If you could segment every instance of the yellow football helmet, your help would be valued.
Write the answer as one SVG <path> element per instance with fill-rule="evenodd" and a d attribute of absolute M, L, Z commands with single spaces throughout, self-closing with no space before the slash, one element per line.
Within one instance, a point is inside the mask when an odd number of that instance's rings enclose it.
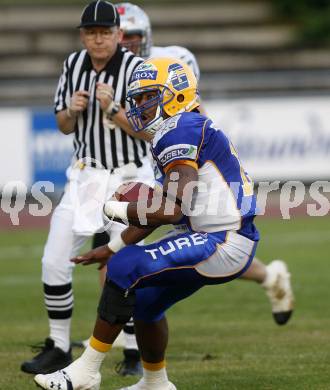
<path fill-rule="evenodd" d="M 192 110 L 199 106 L 199 96 L 197 88 L 197 80 L 191 68 L 186 64 L 180 60 L 173 58 L 152 58 L 145 61 L 136 68 L 132 75 L 127 94 L 127 100 L 130 105 L 130 109 L 126 114 L 128 119 L 135 131 L 143 131 L 154 134 L 166 117 L 171 117 L 179 113 Z M 156 92 L 154 97 L 139 105 L 136 103 L 136 98 L 147 92 Z M 146 113 L 149 113 L 157 107 L 154 118 L 150 120 L 146 121 Z"/>

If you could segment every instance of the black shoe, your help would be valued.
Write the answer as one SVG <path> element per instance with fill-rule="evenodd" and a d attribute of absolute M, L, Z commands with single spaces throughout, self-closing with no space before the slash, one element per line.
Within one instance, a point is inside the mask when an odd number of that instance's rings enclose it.
<path fill-rule="evenodd" d="M 27 373 L 36 374 L 45 374 L 53 372 L 61 369 L 65 367 L 71 363 L 72 359 L 71 350 L 66 353 L 59 348 L 54 346 L 54 341 L 50 338 L 46 338 L 44 345 L 36 346 L 33 348 L 37 349 L 41 349 L 41 352 L 37 355 L 30 361 L 23 362 L 21 366 L 21 370 Z"/>
<path fill-rule="evenodd" d="M 116 365 L 115 370 L 118 374 L 122 376 L 126 376 L 137 375 L 142 376 L 143 372 L 141 363 L 140 358 L 140 354 L 138 350 L 130 349 L 126 349 L 123 351 L 124 355 L 124 360 Z"/>
<path fill-rule="evenodd" d="M 284 325 L 288 322 L 291 317 L 293 311 L 291 310 L 289 311 L 285 311 L 276 313 L 272 313 L 273 315 L 274 321 L 279 325 Z"/>

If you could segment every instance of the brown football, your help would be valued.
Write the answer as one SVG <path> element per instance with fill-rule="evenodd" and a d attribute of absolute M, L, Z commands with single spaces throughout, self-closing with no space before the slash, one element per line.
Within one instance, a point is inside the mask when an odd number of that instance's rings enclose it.
<path fill-rule="evenodd" d="M 119 186 L 114 195 L 118 201 L 127 202 L 137 202 L 140 198 L 140 200 L 145 199 L 152 199 L 154 191 L 152 187 L 140 182 L 128 182 Z"/>

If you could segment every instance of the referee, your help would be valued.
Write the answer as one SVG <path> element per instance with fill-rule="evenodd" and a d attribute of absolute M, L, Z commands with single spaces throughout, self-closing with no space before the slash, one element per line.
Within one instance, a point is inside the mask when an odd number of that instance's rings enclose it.
<path fill-rule="evenodd" d="M 68 180 L 63 197 L 53 213 L 49 233 L 42 260 L 42 278 L 46 308 L 49 320 L 49 334 L 39 354 L 29 361 L 24 362 L 20 368 L 25 372 L 37 374 L 52 372 L 67 366 L 72 360 L 70 345 L 70 328 L 74 302 L 72 286 L 72 276 L 73 264 L 68 260 L 75 256 L 86 240 L 103 227 L 102 214 L 102 206 L 104 202 L 122 182 L 129 180 L 141 181 L 150 184 L 153 180 L 153 173 L 149 162 L 145 141 L 136 138 L 127 121 L 125 113 L 125 101 L 126 91 L 130 77 L 135 68 L 142 60 L 120 46 L 121 36 L 119 15 L 114 5 L 106 1 L 97 0 L 92 2 L 83 10 L 79 27 L 81 41 L 85 49 L 69 55 L 65 62 L 55 95 L 55 112 L 59 129 L 64 134 L 74 133 L 74 156 L 72 165 L 68 170 Z M 93 212 L 84 214 L 84 200 L 99 199 L 99 203 Z M 110 235 L 120 233 L 112 228 Z M 97 191 L 92 193 L 96 185 Z"/>

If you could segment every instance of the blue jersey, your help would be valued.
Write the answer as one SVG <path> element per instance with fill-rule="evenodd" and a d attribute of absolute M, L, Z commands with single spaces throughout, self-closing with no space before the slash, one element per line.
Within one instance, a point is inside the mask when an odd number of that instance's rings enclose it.
<path fill-rule="evenodd" d="M 186 112 L 167 119 L 154 137 L 151 150 L 156 164 L 156 179 L 159 183 L 163 181 L 167 171 L 177 164 L 186 164 L 195 167 L 198 172 L 198 190 L 192 194 L 192 206 L 182 222 L 189 226 L 189 230 L 209 233 L 233 230 L 250 239 L 256 241 L 260 238 L 253 222 L 256 212 L 256 199 L 253 193 L 253 184 L 242 166 L 236 151 L 230 141 L 222 131 L 215 128 L 211 120 L 195 112 Z"/>

